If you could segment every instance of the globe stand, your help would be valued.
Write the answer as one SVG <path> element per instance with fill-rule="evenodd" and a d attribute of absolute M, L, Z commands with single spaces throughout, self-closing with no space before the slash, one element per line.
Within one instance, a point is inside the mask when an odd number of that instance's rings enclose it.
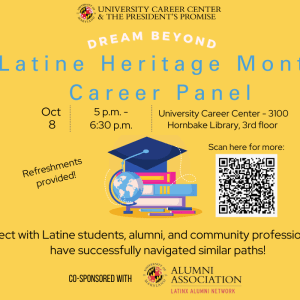
<path fill-rule="evenodd" d="M 132 212 L 130 206 L 127 206 L 125 210 L 124 209 L 123 214 L 133 214 L 133 210 Z"/>

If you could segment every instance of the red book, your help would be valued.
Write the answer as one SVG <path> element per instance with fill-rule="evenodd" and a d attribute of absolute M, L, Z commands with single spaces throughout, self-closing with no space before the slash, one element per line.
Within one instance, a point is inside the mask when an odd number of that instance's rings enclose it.
<path fill-rule="evenodd" d="M 170 211 L 174 214 L 195 214 L 195 211 L 189 210 L 190 211 L 184 210 L 172 210 L 174 211 Z"/>
<path fill-rule="evenodd" d="M 144 184 L 169 184 L 176 183 L 176 172 L 165 172 L 167 173 L 159 172 L 153 172 L 145 173 L 147 172 L 142 172 L 140 173 L 136 173 L 142 180 Z"/>

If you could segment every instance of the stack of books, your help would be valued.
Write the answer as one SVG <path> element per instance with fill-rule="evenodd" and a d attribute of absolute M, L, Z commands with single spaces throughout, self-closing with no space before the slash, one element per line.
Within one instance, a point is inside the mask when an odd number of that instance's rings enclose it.
<path fill-rule="evenodd" d="M 136 202 L 137 204 L 131 208 L 140 208 L 140 211 L 147 212 L 151 216 L 172 216 L 175 214 L 195 214 L 191 207 L 186 207 L 186 197 L 191 196 L 197 196 L 197 184 L 176 184 L 176 172 L 137 172 L 136 174 L 142 179 L 144 186 L 143 194 Z"/>

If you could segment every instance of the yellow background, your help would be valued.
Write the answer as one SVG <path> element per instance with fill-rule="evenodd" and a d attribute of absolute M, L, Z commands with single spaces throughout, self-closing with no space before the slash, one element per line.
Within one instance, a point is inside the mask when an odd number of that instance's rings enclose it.
<path fill-rule="evenodd" d="M 73 231 L 135 231 L 209 231 L 285 231 L 298 230 L 299 195 L 298 172 L 298 106 L 299 43 L 298 34 L 299 20 L 298 16 L 299 6 L 296 1 L 287 1 L 279 5 L 256 1 L 203 1 L 116 1 L 92 1 L 94 7 L 105 5 L 220 5 L 222 10 L 215 21 L 94 21 L 88 24 L 81 23 L 77 18 L 77 8 L 84 2 L 72 1 L 31 2 L 17 1 L 4 5 L 1 20 L 1 52 L 4 68 L 10 68 L 10 72 L 0 72 L 1 96 L 1 208 L 0 231 Z M 137 258 L 121 256 L 54 256 L 49 254 L 50 245 L 57 247 L 114 247 L 123 243 L 117 241 L 93 241 L 0 240 L 0 291 L 2 299 L 98 299 L 109 296 L 130 299 L 180 296 L 171 295 L 170 271 L 173 266 L 213 266 L 217 275 L 242 275 L 242 287 L 236 287 L 236 295 L 202 295 L 206 298 L 220 297 L 241 299 L 296 298 L 298 294 L 299 247 L 297 241 L 261 241 L 254 244 L 257 248 L 266 245 L 266 255 L 224 256 L 141 256 Z M 120 161 L 106 153 L 116 147 L 145 136 L 150 136 L 166 142 L 176 143 L 188 151 L 183 157 L 183 173 L 192 173 L 197 177 L 198 197 L 188 199 L 188 205 L 201 209 L 202 213 L 194 217 L 175 219 L 139 219 L 118 217 L 108 212 L 116 206 L 105 197 L 104 178 L 107 170 L 120 167 Z M 243 153 L 208 151 L 208 144 L 257 144 L 283 144 L 285 150 L 278 153 L 278 218 L 215 218 L 215 154 L 220 153 Z M 166 130 L 167 119 L 157 117 L 159 109 L 178 111 L 209 109 L 214 111 L 249 110 L 266 112 L 270 109 L 289 110 L 289 117 L 273 120 L 279 123 L 278 130 Z M 119 120 L 130 121 L 133 127 L 131 131 L 93 130 L 89 128 L 90 121 L 101 119 L 93 115 L 95 107 L 128 111 L 128 116 L 122 116 Z M 134 244 L 138 247 L 214 246 L 235 247 L 250 247 L 252 242 L 232 241 L 165 241 L 131 241 L 127 240 L 124 245 Z M 173 41 L 150 41 L 151 31 L 187 34 L 213 39 L 218 44 L 214 49 Z M 133 283 L 68 283 L 69 274 L 133 274 Z M 151 263 L 161 263 L 168 271 L 167 283 L 158 288 L 150 288 L 143 281 L 144 268 Z M 117 34 L 119 41 L 124 32 L 131 36 L 133 32 L 143 31 L 143 41 L 118 43 L 89 50 L 87 40 Z M 82 165 L 29 178 L 23 178 L 21 170 L 39 168 L 76 159 L 84 161 Z M 82 84 L 85 96 L 91 88 L 99 89 L 99 101 L 90 101 L 86 96 L 80 101 L 72 101 L 68 91 L 73 84 Z M 237 72 L 237 55 L 255 55 L 256 72 Z M 54 177 L 76 171 L 76 179 L 36 189 L 36 181 Z M 62 110 L 62 116 L 55 118 L 57 127 L 54 131 L 47 128 L 51 118 L 40 115 L 43 106 Z M 132 95 L 128 101 L 118 100 L 117 91 L 109 102 L 104 99 L 104 90 L 111 87 L 116 91 L 126 87 Z M 233 87 L 244 91 L 247 84 L 251 84 L 251 100 L 247 102 L 243 94 L 238 102 L 229 100 L 228 93 Z M 144 88 L 150 96 L 154 88 L 162 89 L 155 102 L 151 96 L 140 102 L 132 97 L 138 88 Z M 101 55 L 115 55 L 115 71 L 101 71 Z M 204 67 L 202 75 L 192 75 L 190 65 L 193 59 L 202 59 Z M 176 84 L 187 84 L 191 90 L 180 102 L 176 99 Z M 212 101 L 210 94 L 212 88 L 222 88 L 225 99 Z M 174 62 L 177 58 L 186 61 L 186 72 L 174 72 Z M 197 87 L 206 90 L 206 101 L 195 101 L 194 91 Z M 59 58 L 67 61 L 67 71 L 55 72 L 55 62 Z M 280 72 L 280 59 L 289 59 L 292 64 L 290 72 Z M 266 58 L 274 62 L 274 71 L 264 72 L 260 65 Z M 84 70 L 76 73 L 71 66 L 76 59 L 84 60 Z M 121 60 L 132 60 L 133 70 L 128 72 L 121 71 Z M 208 63 L 213 59 L 220 61 L 220 70 L 215 72 L 208 71 Z M 26 72 L 15 72 L 15 66 L 18 59 L 26 60 Z M 165 56 L 169 61 L 169 72 L 164 72 L 158 63 Z M 169 170 L 178 172 L 180 158 L 174 158 L 169 165 Z M 138 59 L 147 59 L 147 66 L 142 73 L 137 70 Z M 156 55 L 157 72 L 150 71 L 151 55 Z M 38 72 L 32 71 L 32 57 L 39 59 Z M 50 71 L 44 72 L 44 55 L 48 55 Z M 69 108 L 72 104 L 72 133 L 69 132 Z M 153 131 L 151 132 L 151 105 L 153 105 Z M 255 155 L 261 152 L 244 151 Z M 186 120 L 173 118 L 178 122 Z"/>

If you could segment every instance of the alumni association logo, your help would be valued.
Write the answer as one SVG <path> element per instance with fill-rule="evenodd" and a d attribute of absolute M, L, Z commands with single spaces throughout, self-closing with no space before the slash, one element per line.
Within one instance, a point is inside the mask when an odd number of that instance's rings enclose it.
<path fill-rule="evenodd" d="M 95 8 L 90 4 L 84 4 L 80 6 L 79 6 L 77 10 L 78 18 L 81 22 L 86 23 L 88 23 L 95 19 Z"/>
<path fill-rule="evenodd" d="M 153 263 L 151 264 L 149 264 L 144 270 L 144 276 L 146 277 L 145 281 L 149 286 L 154 287 L 158 287 L 162 285 L 166 281 L 165 277 L 167 276 L 166 274 L 166 270 L 161 264 Z"/>

